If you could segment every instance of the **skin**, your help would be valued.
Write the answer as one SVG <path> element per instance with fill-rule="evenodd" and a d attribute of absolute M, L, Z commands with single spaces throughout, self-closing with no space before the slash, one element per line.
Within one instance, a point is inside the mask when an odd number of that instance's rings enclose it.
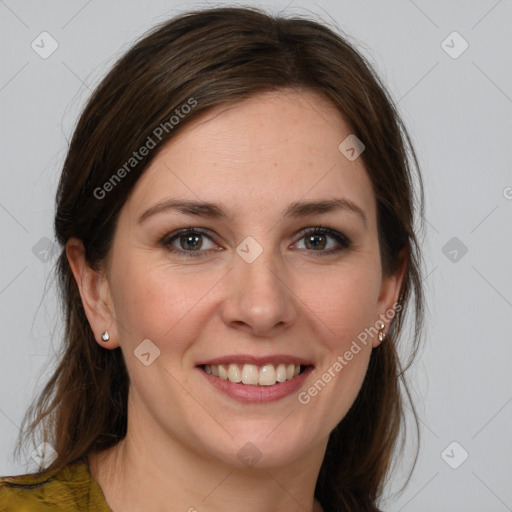
<path fill-rule="evenodd" d="M 94 272 L 85 260 L 81 241 L 72 238 L 67 245 L 68 258 L 79 286 L 86 313 L 98 343 L 106 350 L 121 346 L 130 377 L 127 437 L 102 455 L 90 455 L 91 470 L 113 511 L 159 510 L 164 511 L 315 511 L 314 489 L 330 432 L 347 412 L 359 392 L 373 347 L 379 344 L 376 335 L 307 405 L 300 404 L 295 393 L 274 403 L 242 404 L 218 392 L 195 367 L 198 362 L 229 354 L 290 354 L 310 360 L 316 366 L 300 391 L 306 390 L 348 350 L 359 333 L 370 327 L 397 302 L 404 266 L 393 276 L 383 276 L 380 258 L 374 190 L 360 157 L 351 163 L 337 147 L 352 132 L 340 114 L 327 100 L 313 92 L 282 90 L 263 93 L 237 104 L 210 111 L 190 123 L 156 155 L 121 210 L 107 266 Z M 223 206 L 229 216 L 222 220 L 166 210 L 137 222 L 147 209 L 170 197 L 213 202 Z M 282 213 L 291 202 L 330 199 L 343 197 L 358 205 L 367 220 L 347 209 L 285 220 Z M 211 230 L 203 239 L 199 258 L 173 253 L 158 241 L 178 229 L 201 227 Z M 346 235 L 353 246 L 331 254 L 325 252 L 339 245 L 332 236 L 319 234 L 320 249 L 305 244 L 309 237 L 299 231 L 320 224 Z M 238 245 L 250 235 L 263 247 L 263 253 L 249 264 L 235 252 Z M 147 338 L 160 349 L 160 356 L 146 367 L 134 355 L 135 348 Z M 249 441 L 261 452 L 261 458 L 254 467 L 243 466 L 236 453 Z M 176 238 L 171 247 L 183 253 L 191 248 Z M 108 328 L 111 340 L 102 343 L 100 334 Z"/>

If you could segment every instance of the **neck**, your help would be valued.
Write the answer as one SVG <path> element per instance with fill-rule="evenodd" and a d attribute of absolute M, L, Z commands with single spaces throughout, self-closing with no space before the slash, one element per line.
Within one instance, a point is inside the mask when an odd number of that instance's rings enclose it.
<path fill-rule="evenodd" d="M 126 437 L 112 448 L 99 454 L 90 454 L 89 459 L 91 474 L 100 486 L 111 509 L 115 512 L 129 512 L 137 510 L 159 510 L 163 512 L 201 512 L 205 510 L 212 512 L 275 512 L 285 510 L 298 510 L 306 512 L 322 512 L 322 508 L 314 498 L 314 489 L 325 451 L 327 440 L 310 451 L 281 466 L 241 468 L 233 466 L 193 450 L 161 430 L 155 432 L 155 423 L 145 422 L 143 417 L 128 414 L 128 425 Z"/>

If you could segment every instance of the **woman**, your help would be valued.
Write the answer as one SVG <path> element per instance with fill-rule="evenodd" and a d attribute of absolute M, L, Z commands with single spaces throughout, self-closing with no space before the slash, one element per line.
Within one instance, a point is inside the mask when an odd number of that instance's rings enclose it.
<path fill-rule="evenodd" d="M 55 228 L 62 250 L 57 268 L 66 318 L 66 333 L 61 362 L 33 408 L 28 434 L 42 428 L 45 449 L 55 449 L 54 460 L 38 473 L 3 479 L 0 488 L 1 510 L 220 511 L 376 511 L 395 450 L 404 414 L 399 386 L 403 373 L 396 351 L 408 304 L 414 296 L 415 332 L 405 343 L 414 355 L 419 340 L 423 309 L 419 248 L 413 227 L 417 214 L 422 221 L 421 176 L 417 198 L 413 189 L 413 169 L 418 166 L 406 132 L 382 84 L 367 63 L 342 37 L 312 20 L 276 18 L 249 8 L 218 8 L 184 14 L 161 25 L 142 39 L 116 64 L 91 97 L 74 132 L 58 189 Z"/>

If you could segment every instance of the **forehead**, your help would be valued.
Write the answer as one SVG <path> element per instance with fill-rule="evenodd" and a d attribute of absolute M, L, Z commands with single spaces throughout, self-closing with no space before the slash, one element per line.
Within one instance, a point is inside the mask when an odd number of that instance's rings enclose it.
<path fill-rule="evenodd" d="M 127 206 L 132 212 L 170 196 L 226 204 L 239 211 L 249 207 L 261 213 L 280 210 L 286 205 L 302 199 L 312 200 L 345 197 L 357 203 L 372 217 L 375 211 L 374 196 L 371 182 L 360 158 L 350 162 L 337 147 L 351 133 L 350 128 L 339 111 L 324 97 L 314 92 L 272 91 L 255 95 L 238 103 L 209 110 L 185 125 L 179 133 L 162 147 L 137 183 Z"/>

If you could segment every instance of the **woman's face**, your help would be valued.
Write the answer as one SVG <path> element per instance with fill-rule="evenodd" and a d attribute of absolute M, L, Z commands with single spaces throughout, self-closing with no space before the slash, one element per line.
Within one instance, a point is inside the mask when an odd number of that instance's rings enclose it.
<path fill-rule="evenodd" d="M 330 432 L 347 412 L 360 390 L 373 346 L 379 344 L 375 327 L 396 301 L 400 280 L 382 275 L 377 232 L 376 203 L 371 183 L 360 157 L 350 162 L 337 146 L 352 132 L 337 111 L 323 98 L 313 93 L 276 91 L 258 95 L 226 109 L 211 111 L 189 124 L 161 150 L 143 174 L 122 209 L 113 242 L 107 284 L 112 319 L 108 325 L 92 325 L 97 333 L 109 327 L 112 347 L 120 344 L 130 377 L 130 409 L 147 436 L 162 436 L 205 457 L 239 465 L 258 459 L 259 468 L 292 462 L 313 449 L 324 448 Z M 292 365 L 301 366 L 300 376 Z"/>

